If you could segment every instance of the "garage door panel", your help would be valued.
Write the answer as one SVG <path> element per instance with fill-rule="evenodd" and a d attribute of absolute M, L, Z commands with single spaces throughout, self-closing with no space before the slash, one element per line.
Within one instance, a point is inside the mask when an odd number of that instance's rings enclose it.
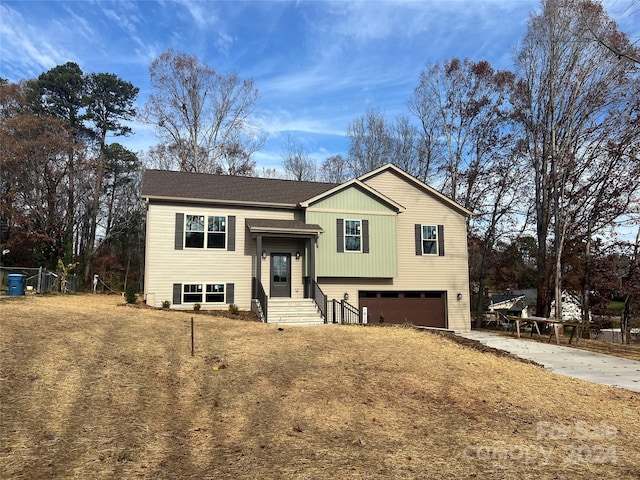
<path fill-rule="evenodd" d="M 410 323 L 415 325 L 446 328 L 446 296 L 444 292 L 360 292 L 359 298 L 360 308 L 367 307 L 369 321 L 374 324 L 379 322 L 380 315 L 384 314 L 384 323 L 393 324 L 401 324 Z"/>

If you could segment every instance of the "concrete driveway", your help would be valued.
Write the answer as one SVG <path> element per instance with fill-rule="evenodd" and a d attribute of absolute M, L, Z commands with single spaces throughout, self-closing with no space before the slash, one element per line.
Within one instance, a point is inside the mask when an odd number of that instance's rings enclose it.
<path fill-rule="evenodd" d="M 531 360 L 542 365 L 555 373 L 596 383 L 628 389 L 640 393 L 640 362 L 548 343 L 542 343 L 507 337 L 495 333 L 480 331 L 473 331 L 469 333 L 457 334 L 463 337 L 478 341 L 490 347 L 506 351 L 519 357 Z"/>

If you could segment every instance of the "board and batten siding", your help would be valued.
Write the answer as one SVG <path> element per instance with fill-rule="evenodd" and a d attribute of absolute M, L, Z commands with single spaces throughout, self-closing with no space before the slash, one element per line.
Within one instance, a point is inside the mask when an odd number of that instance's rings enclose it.
<path fill-rule="evenodd" d="M 388 205 L 382 202 L 363 189 L 353 185 L 349 187 L 342 189 L 315 202 L 309 206 L 317 210 L 320 209 L 331 211 L 340 211 L 347 210 L 355 212 L 381 212 L 383 213 L 392 212 Z"/>
<path fill-rule="evenodd" d="M 255 241 L 248 233 L 245 222 L 246 218 L 265 218 L 291 220 L 296 218 L 295 212 L 291 210 L 264 209 L 182 204 L 176 205 L 152 202 L 148 204 L 147 216 L 145 278 L 145 299 L 153 299 L 154 307 L 161 307 L 163 301 L 167 300 L 173 304 L 173 284 L 196 283 L 201 284 L 214 283 L 233 284 L 234 294 L 234 302 L 241 310 L 249 310 L 251 306 L 252 277 L 254 273 Z M 214 215 L 235 216 L 235 250 L 199 248 L 190 248 L 176 249 L 176 213 L 187 215 Z M 228 308 L 221 304 L 207 304 L 203 302 L 202 308 Z M 263 271 L 268 276 L 268 258 L 263 264 Z M 191 303 L 179 307 L 192 308 Z"/>
<path fill-rule="evenodd" d="M 398 215 L 397 233 L 398 263 L 398 275 L 393 281 L 393 287 L 389 290 L 418 290 L 447 291 L 449 328 L 464 331 L 470 330 L 469 277 L 466 216 L 407 179 L 392 171 L 388 170 L 366 179 L 365 183 L 403 206 L 406 210 Z M 426 255 L 416 256 L 415 224 L 430 225 L 443 225 L 445 256 Z M 373 285 L 365 285 L 359 290 L 372 290 Z M 462 293 L 462 300 L 457 300 L 457 293 Z M 357 298 L 357 291 L 354 295 L 350 294 L 350 298 Z"/>
<path fill-rule="evenodd" d="M 396 246 L 397 212 L 387 204 L 382 202 L 357 186 L 352 186 L 313 203 L 306 211 L 306 223 L 321 225 L 324 231 L 318 240 L 316 254 L 316 277 L 359 277 L 391 278 L 397 276 L 397 250 Z M 361 252 L 346 251 L 343 244 L 344 224 L 345 220 L 361 220 Z"/>

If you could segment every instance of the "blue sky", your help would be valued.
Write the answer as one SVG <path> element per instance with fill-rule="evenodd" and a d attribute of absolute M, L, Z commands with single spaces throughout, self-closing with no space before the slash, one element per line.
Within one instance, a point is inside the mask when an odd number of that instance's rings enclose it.
<path fill-rule="evenodd" d="M 512 68 L 512 51 L 524 33 L 529 13 L 540 7 L 537 0 L 348 1 L 249 2 L 184 0 L 136 1 L 24 1 L 0 0 L 0 76 L 12 81 L 33 78 L 55 66 L 71 61 L 78 63 L 85 73 L 111 72 L 140 88 L 139 106 L 143 106 L 149 91 L 149 64 L 169 47 L 198 56 L 199 60 L 222 73 L 237 72 L 242 79 L 252 78 L 260 93 L 256 120 L 270 136 L 266 146 L 255 158 L 259 167 L 279 167 L 287 131 L 318 162 L 337 153 L 345 154 L 349 144 L 344 136 L 349 123 L 370 108 L 377 108 L 390 119 L 399 114 L 407 114 L 406 102 L 418 82 L 419 72 L 431 63 L 458 57 L 489 61 L 496 69 Z M 640 36 L 639 16 L 628 8 L 632 0 L 609 0 L 605 7 L 632 39 Z M 135 133 L 127 139 L 116 139 L 135 151 L 142 151 L 157 143 L 152 127 L 136 122 L 132 126 Z"/>

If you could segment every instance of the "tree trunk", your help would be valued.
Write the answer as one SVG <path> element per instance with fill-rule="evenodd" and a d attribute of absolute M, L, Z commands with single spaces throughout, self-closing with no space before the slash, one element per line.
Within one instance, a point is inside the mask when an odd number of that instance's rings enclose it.
<path fill-rule="evenodd" d="M 90 224 L 85 255 L 85 263 L 84 280 L 86 284 L 89 280 L 91 271 L 91 259 L 94 250 L 97 231 L 97 224 L 99 213 L 100 200 L 105 168 L 105 147 L 107 130 L 104 127 L 101 132 L 100 143 L 100 152 L 97 160 L 96 171 L 96 175 L 94 187 L 94 194 L 91 205 L 89 222 Z"/>

